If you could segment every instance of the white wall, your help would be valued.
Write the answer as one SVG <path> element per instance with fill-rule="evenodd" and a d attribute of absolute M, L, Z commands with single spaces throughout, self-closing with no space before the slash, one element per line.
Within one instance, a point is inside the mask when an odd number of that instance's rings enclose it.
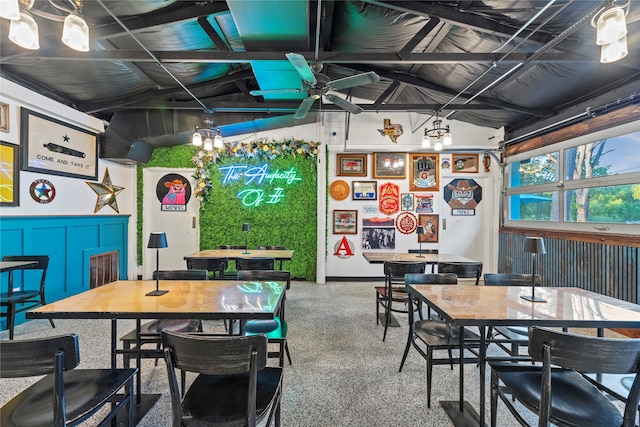
<path fill-rule="evenodd" d="M 123 165 L 108 161 L 98 160 L 98 180 L 93 182 L 102 182 L 106 169 L 108 169 L 113 185 L 125 188 L 116 196 L 119 213 L 107 206 L 94 214 L 97 195 L 86 183 L 87 180 L 33 172 L 20 172 L 19 207 L 0 206 L 0 217 L 12 216 L 85 215 L 129 215 L 128 277 L 133 278 L 137 276 L 136 257 L 136 167 L 129 165 Z M 104 123 L 100 120 L 54 101 L 5 79 L 0 79 L 0 101 L 10 106 L 10 131 L 0 133 L 0 140 L 20 146 L 21 142 L 20 133 L 20 111 L 22 107 L 45 114 L 50 117 L 97 134 L 104 132 Z M 33 200 L 29 193 L 30 184 L 37 179 L 45 179 L 51 182 L 56 190 L 56 196 L 50 203 L 42 204 Z"/>

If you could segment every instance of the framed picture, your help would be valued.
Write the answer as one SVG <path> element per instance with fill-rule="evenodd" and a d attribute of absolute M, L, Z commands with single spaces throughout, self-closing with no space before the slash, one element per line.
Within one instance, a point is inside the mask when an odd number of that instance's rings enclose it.
<path fill-rule="evenodd" d="M 439 177 L 438 169 L 439 171 L 439 154 L 421 153 L 409 154 L 410 162 L 410 190 L 415 191 L 430 190 L 437 191 L 438 189 Z"/>
<path fill-rule="evenodd" d="M 434 199 L 433 194 L 416 194 L 415 197 L 415 206 L 416 212 L 421 213 L 433 213 L 433 205 Z"/>
<path fill-rule="evenodd" d="M 28 109 L 22 108 L 21 117 L 22 170 L 69 177 L 93 180 L 97 180 L 98 172 L 98 161 L 97 138 L 95 134 L 81 128 L 65 123 Z"/>
<path fill-rule="evenodd" d="M 374 164 L 373 178 L 381 179 L 385 178 L 392 179 L 406 179 L 406 153 L 384 153 L 380 152 L 378 153 L 373 153 L 373 166 Z"/>
<path fill-rule="evenodd" d="M 479 171 L 478 160 L 479 162 L 479 154 L 452 154 L 452 173 L 478 173 Z"/>
<path fill-rule="evenodd" d="M 438 243 L 439 219 L 439 215 L 418 214 L 418 226 L 423 226 L 425 230 L 425 234 L 418 234 L 418 242 L 427 243 Z"/>
<path fill-rule="evenodd" d="M 339 153 L 337 156 L 336 172 L 337 176 L 350 176 L 367 177 L 367 153 L 360 154 L 344 153 Z"/>
<path fill-rule="evenodd" d="M 0 131 L 5 132 L 9 132 L 10 130 L 10 108 L 8 104 L 4 103 L 0 103 Z"/>
<path fill-rule="evenodd" d="M 377 200 L 377 181 L 353 181 L 352 184 L 352 200 Z"/>
<path fill-rule="evenodd" d="M 0 206 L 19 206 L 19 146 L 14 145 L 6 142 L 0 142 L 0 169 L 3 172 L 0 176 Z"/>
<path fill-rule="evenodd" d="M 357 226 L 358 210 L 333 210 L 333 234 L 357 234 Z"/>
<path fill-rule="evenodd" d="M 414 208 L 414 197 L 413 193 L 401 193 L 401 210 L 406 211 L 412 211 Z"/>

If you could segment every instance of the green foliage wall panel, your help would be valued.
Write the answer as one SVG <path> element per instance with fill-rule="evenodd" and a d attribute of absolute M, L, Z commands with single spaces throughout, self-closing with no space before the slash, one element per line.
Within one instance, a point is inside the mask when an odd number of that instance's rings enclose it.
<path fill-rule="evenodd" d="M 283 268 L 291 271 L 291 277 L 314 281 L 316 273 L 317 199 L 317 168 L 315 160 L 298 156 L 277 157 L 268 161 L 270 172 L 290 170 L 293 166 L 301 180 L 288 185 L 280 181 L 265 182 L 261 185 L 249 184 L 253 188 L 263 189 L 265 197 L 259 206 L 244 206 L 237 193 L 246 188 L 244 179 L 222 185 L 223 173 L 217 168 L 234 164 L 253 166 L 263 165 L 264 161 L 228 156 L 223 156 L 209 171 L 212 187 L 210 197 L 201 203 L 200 214 L 200 249 L 216 248 L 220 245 L 244 245 L 246 237 L 242 230 L 242 223 L 248 223 L 252 226 L 248 236 L 249 248 L 261 245 L 283 245 L 295 251 L 293 261 L 284 262 Z M 190 146 L 156 148 L 149 163 L 138 166 L 138 259 L 141 260 L 142 244 L 141 228 L 142 188 L 142 168 L 147 167 L 186 168 L 193 167 L 192 160 L 195 150 Z M 277 187 L 283 188 L 284 197 L 276 204 L 266 203 Z"/>

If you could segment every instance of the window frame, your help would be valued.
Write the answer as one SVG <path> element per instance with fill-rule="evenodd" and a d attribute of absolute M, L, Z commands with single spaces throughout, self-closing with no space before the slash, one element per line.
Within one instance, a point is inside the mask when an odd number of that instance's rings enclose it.
<path fill-rule="evenodd" d="M 502 188 L 503 222 L 504 227 L 523 228 L 529 228 L 545 230 L 561 230 L 594 233 L 640 235 L 640 227 L 636 224 L 607 223 L 603 222 L 574 222 L 566 221 L 565 204 L 566 191 L 584 188 L 593 188 L 633 184 L 640 184 L 640 172 L 635 172 L 575 180 L 564 181 L 565 155 L 566 149 L 605 139 L 611 138 L 638 131 L 638 121 L 633 121 L 628 123 L 573 138 L 560 142 L 513 155 L 505 158 L 503 170 Z M 558 221 L 539 221 L 510 219 L 510 196 L 518 194 L 526 194 L 539 193 L 557 190 L 559 194 L 558 205 Z M 516 187 L 509 187 L 511 180 L 511 165 L 516 162 L 550 153 L 558 151 L 558 174 L 559 180 L 556 182 Z"/>

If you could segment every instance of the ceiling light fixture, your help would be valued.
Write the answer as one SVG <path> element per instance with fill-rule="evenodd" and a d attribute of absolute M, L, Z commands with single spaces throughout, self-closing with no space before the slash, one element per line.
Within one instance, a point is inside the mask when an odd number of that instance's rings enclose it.
<path fill-rule="evenodd" d="M 0 0 L 1 7 L 0 17 L 11 20 L 9 32 L 9 39 L 16 44 L 26 49 L 34 50 L 39 49 L 39 41 L 38 26 L 32 14 L 54 21 L 64 22 L 61 40 L 67 46 L 75 50 L 83 52 L 89 51 L 89 28 L 82 16 L 82 0 L 65 0 L 74 7 L 71 9 L 58 5 L 59 0 L 48 0 L 51 5 L 67 14 L 66 17 L 42 11 L 34 8 L 34 0 Z"/>
<path fill-rule="evenodd" d="M 204 150 L 211 151 L 214 149 L 224 149 L 224 142 L 219 128 L 214 128 L 214 121 L 210 118 L 204 119 L 205 128 L 195 127 L 195 131 L 192 137 L 192 144 L 198 147 L 202 146 Z M 203 141 L 203 133 L 205 137 Z"/>
<path fill-rule="evenodd" d="M 626 14 L 628 14 L 631 2 L 628 0 L 624 5 L 620 6 L 615 5 L 615 0 L 605 0 L 605 4 L 593 17 L 591 24 L 596 30 L 596 44 L 602 46 L 600 63 L 609 63 L 617 61 L 628 55 L 627 40 Z"/>
<path fill-rule="evenodd" d="M 444 147 L 452 145 L 452 139 L 449 125 L 443 126 L 440 117 L 436 113 L 436 117 L 432 124 L 432 128 L 425 128 L 422 143 L 422 148 L 430 148 L 433 141 L 433 147 L 435 151 L 441 151 Z"/>

